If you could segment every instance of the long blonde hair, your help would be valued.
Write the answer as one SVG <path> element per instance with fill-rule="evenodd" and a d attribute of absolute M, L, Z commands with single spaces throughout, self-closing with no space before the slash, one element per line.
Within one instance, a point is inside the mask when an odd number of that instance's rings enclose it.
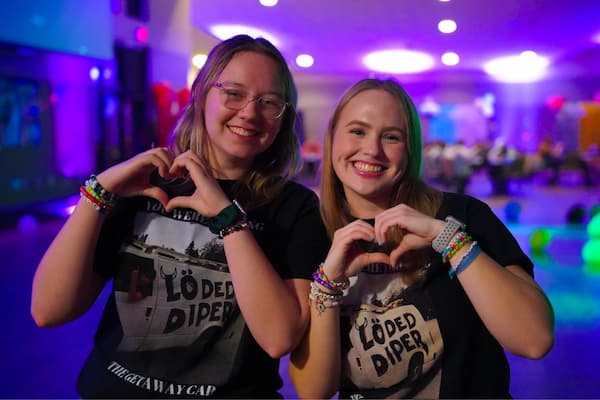
<path fill-rule="evenodd" d="M 404 203 L 430 216 L 434 216 L 441 205 L 442 193 L 426 184 L 422 179 L 422 142 L 420 121 L 414 104 L 405 90 L 394 80 L 365 79 L 356 83 L 343 94 L 330 119 L 325 138 L 324 153 L 321 171 L 320 197 L 321 201 L 321 213 L 328 232 L 331 237 L 335 231 L 349 223 L 352 217 L 348 212 L 348 207 L 342 184 L 333 169 L 332 160 L 332 147 L 334 134 L 341 112 L 351 99 L 360 93 L 367 90 L 383 90 L 389 93 L 398 100 L 398 104 L 406 117 L 407 147 L 408 161 L 404 175 L 397 185 L 394 195 L 390 197 L 389 207 Z"/>
<path fill-rule="evenodd" d="M 254 52 L 266 55 L 275 61 L 278 67 L 281 90 L 284 100 L 289 104 L 282 117 L 280 129 L 274 142 L 267 150 L 256 157 L 252 166 L 246 175 L 234 188 L 235 196 L 242 199 L 246 208 L 252 208 L 270 201 L 277 195 L 286 180 L 294 176 L 300 168 L 301 162 L 296 126 L 297 90 L 290 71 L 285 60 L 277 48 L 264 38 L 252 38 L 246 35 L 238 35 L 224 41 L 217 45 L 210 51 L 205 64 L 199 71 L 192 85 L 190 98 L 171 135 L 169 144 L 172 151 L 177 155 L 189 150 L 195 151 L 208 166 L 209 140 L 205 125 L 205 106 L 207 94 L 218 75 L 224 70 L 235 54 L 242 52 Z"/>

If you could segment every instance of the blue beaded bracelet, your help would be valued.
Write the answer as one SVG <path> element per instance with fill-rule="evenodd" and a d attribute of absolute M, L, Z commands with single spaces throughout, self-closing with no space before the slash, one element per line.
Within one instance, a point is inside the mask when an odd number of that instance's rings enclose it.
<path fill-rule="evenodd" d="M 451 268 L 448 272 L 451 279 L 455 279 L 455 276 L 459 274 L 469 267 L 477 256 L 481 251 L 480 247 L 473 241 L 473 245 L 469 248 L 467 252 L 455 268 Z"/>

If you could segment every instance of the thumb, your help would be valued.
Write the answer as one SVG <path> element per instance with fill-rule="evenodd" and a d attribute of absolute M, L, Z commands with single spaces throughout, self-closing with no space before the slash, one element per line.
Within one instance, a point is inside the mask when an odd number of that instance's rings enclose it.
<path fill-rule="evenodd" d="M 372 253 L 363 253 L 353 259 L 348 266 L 346 274 L 348 276 L 352 276 L 363 270 L 367 265 L 377 263 L 390 264 L 390 259 L 388 255 L 384 253 L 378 252 L 374 252 Z"/>
<path fill-rule="evenodd" d="M 192 198 L 187 196 L 177 196 L 167 201 L 165 208 L 168 212 L 175 208 L 186 208 L 193 209 L 193 204 L 194 202 Z"/>
<path fill-rule="evenodd" d="M 152 187 L 145 189 L 142 191 L 142 195 L 150 197 L 158 201 L 166 208 L 167 205 L 169 201 L 169 198 L 165 191 L 161 189 L 158 187 Z"/>

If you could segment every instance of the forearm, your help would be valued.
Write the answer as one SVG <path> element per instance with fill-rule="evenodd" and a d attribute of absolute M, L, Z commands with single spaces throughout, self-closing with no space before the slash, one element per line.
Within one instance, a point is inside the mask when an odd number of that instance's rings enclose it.
<path fill-rule="evenodd" d="M 296 346 L 302 337 L 307 327 L 309 315 L 308 303 L 309 281 L 298 279 L 283 281 L 267 258 L 249 230 L 242 230 L 229 235 L 224 238 L 224 247 L 231 274 L 236 297 L 247 324 L 254 337 L 259 344 L 271 357 L 276 358 L 288 353 Z"/>
<path fill-rule="evenodd" d="M 553 343 L 553 328 L 554 320 L 552 307 L 541 289 L 527 273 L 517 266 L 502 267 L 483 252 L 475 258 L 471 265 L 457 276 L 460 282 L 480 317 L 488 329 L 505 349 L 516 355 L 534 359 L 543 357 L 550 349 Z"/>
<path fill-rule="evenodd" d="M 319 312 L 313 303 L 311 307 L 311 319 L 309 328 L 303 340 L 296 350 L 291 354 L 289 369 L 290 377 L 300 398 L 312 399 L 323 398 L 330 398 L 338 391 L 341 371 L 340 329 L 339 324 L 340 316 L 339 307 L 326 308 L 324 312 Z"/>
<path fill-rule="evenodd" d="M 45 253 L 35 273 L 32 288 L 31 313 L 37 325 L 46 327 L 59 325 L 68 322 L 77 318 L 87 311 L 102 289 L 104 282 L 92 269 L 92 262 L 97 241 L 104 217 L 81 198 L 74 212 L 67 221 Z"/>

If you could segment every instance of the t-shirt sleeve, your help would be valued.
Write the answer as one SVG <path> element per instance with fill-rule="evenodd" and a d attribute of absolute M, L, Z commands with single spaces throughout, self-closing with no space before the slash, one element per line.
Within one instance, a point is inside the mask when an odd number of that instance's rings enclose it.
<path fill-rule="evenodd" d="M 469 203 L 467 223 L 467 231 L 478 243 L 481 248 L 492 258 L 502 266 L 517 265 L 521 267 L 529 274 L 533 277 L 533 264 L 527 255 L 524 253 L 516 239 L 505 225 L 495 214 L 488 205 L 476 199 L 472 198 Z"/>
<path fill-rule="evenodd" d="M 505 224 L 501 221 L 487 204 L 473 197 L 446 193 L 446 203 L 444 204 L 442 214 L 437 217 L 444 218 L 448 215 L 452 215 L 466 224 L 466 231 L 478 244 L 482 250 L 502 266 L 517 265 L 521 267 L 529 274 L 533 277 L 533 264 L 529 258 L 523 251 L 515 238 Z"/>

